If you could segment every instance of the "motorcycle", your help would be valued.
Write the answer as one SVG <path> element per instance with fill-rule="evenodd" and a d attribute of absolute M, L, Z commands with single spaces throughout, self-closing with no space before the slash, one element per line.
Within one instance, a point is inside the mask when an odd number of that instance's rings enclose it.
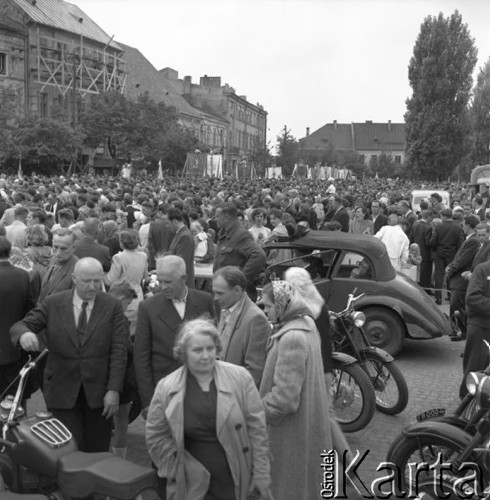
<path fill-rule="evenodd" d="M 374 389 L 368 376 L 364 370 L 360 367 L 356 359 L 348 354 L 337 352 L 332 352 L 333 371 L 333 380 L 326 379 L 331 396 L 332 406 L 334 410 L 336 419 L 344 433 L 355 432 L 367 426 L 373 418 L 375 410 L 375 394 Z"/>
<path fill-rule="evenodd" d="M 394 362 L 394 358 L 383 350 L 372 346 L 363 328 L 366 318 L 363 312 L 354 310 L 354 303 L 362 298 L 364 294 L 355 297 L 356 289 L 348 297 L 346 308 L 342 311 L 337 313 L 331 311 L 332 333 L 334 351 L 344 353 L 353 357 L 368 376 L 375 392 L 375 405 L 378 410 L 389 415 L 394 415 L 403 411 L 408 403 L 408 388 L 405 378 Z"/>
<path fill-rule="evenodd" d="M 0 420 L 2 424 L 2 436 L 0 440 L 0 473 L 7 488 L 13 493 L 40 493 L 56 499 L 65 499 L 98 496 L 128 500 L 158 500 L 156 472 L 152 469 L 138 465 L 115 456 L 109 452 L 95 453 L 86 453 L 78 451 L 76 443 L 67 427 L 48 412 L 39 412 L 32 416 L 27 416 L 21 405 L 22 398 L 29 374 L 49 350 L 45 349 L 34 361 L 28 360 L 19 373 L 19 382 L 15 395 L 6 397 L 0 404 Z"/>
<path fill-rule="evenodd" d="M 472 372 L 467 375 L 466 382 L 468 393 L 456 410 L 458 417 L 453 415 L 450 419 L 442 417 L 416 423 L 403 430 L 391 445 L 387 455 L 387 462 L 394 464 L 400 473 L 400 484 L 396 487 L 399 492 L 413 491 L 417 488 L 424 493 L 427 500 L 434 498 L 461 498 L 472 499 L 481 498 L 490 499 L 490 463 L 488 459 L 490 450 L 490 376 L 488 366 L 485 372 Z M 469 421 L 461 417 L 461 407 L 467 407 L 471 400 L 476 410 Z M 421 463 L 427 464 L 432 474 L 413 474 L 413 467 Z"/>

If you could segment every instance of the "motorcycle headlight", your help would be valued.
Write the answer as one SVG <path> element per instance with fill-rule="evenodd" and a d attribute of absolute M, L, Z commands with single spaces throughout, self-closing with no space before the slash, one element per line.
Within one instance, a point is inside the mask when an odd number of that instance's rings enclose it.
<path fill-rule="evenodd" d="M 484 375 L 481 379 L 476 391 L 475 398 L 476 403 L 482 408 L 486 409 L 490 409 L 490 377 Z"/>
<path fill-rule="evenodd" d="M 484 376 L 482 373 L 476 372 L 470 372 L 466 377 L 466 382 L 465 380 L 467 391 L 468 389 L 468 393 L 474 396 L 475 395 L 479 385 L 480 381 L 483 377 Z"/>
<path fill-rule="evenodd" d="M 364 313 L 359 311 L 353 312 L 351 317 L 356 327 L 360 328 L 363 327 L 366 321 L 366 318 Z"/>

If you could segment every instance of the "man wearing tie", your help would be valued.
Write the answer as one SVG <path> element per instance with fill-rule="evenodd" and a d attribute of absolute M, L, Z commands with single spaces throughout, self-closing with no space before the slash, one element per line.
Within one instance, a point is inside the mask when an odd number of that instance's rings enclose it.
<path fill-rule="evenodd" d="M 40 351 L 38 332 L 46 331 L 46 346 L 50 351 L 44 375 L 44 396 L 47 408 L 71 431 L 81 451 L 92 452 L 108 451 L 111 437 L 112 419 L 118 409 L 126 368 L 127 350 L 127 325 L 121 303 L 117 298 L 102 292 L 103 272 L 100 262 L 90 257 L 78 260 L 73 274 L 74 290 L 67 290 L 50 296 L 22 320 L 13 325 L 10 331 L 12 341 L 27 351 Z"/>
<path fill-rule="evenodd" d="M 214 306 L 211 294 L 186 287 L 187 278 L 185 262 L 181 257 L 174 255 L 167 255 L 156 260 L 156 272 L 161 291 L 152 297 L 140 303 L 138 312 L 134 344 L 134 350 L 133 359 L 139 392 L 143 410 L 149 406 L 155 388 L 160 379 L 166 376 L 181 365 L 174 357 L 173 350 L 176 336 L 183 322 L 203 316 L 214 317 Z"/>

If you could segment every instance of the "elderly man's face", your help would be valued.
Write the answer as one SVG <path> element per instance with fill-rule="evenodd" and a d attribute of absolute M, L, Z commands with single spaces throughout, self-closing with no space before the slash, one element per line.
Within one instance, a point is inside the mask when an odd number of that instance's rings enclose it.
<path fill-rule="evenodd" d="M 73 281 L 75 285 L 75 289 L 79 297 L 83 300 L 89 301 L 93 300 L 98 292 L 102 290 L 102 286 L 104 274 L 101 265 L 89 267 L 85 266 L 73 274 Z"/>
<path fill-rule="evenodd" d="M 165 298 L 171 300 L 183 298 L 185 291 L 186 274 L 182 275 L 173 267 L 166 265 L 157 266 L 157 278 L 160 284 L 160 289 Z"/>

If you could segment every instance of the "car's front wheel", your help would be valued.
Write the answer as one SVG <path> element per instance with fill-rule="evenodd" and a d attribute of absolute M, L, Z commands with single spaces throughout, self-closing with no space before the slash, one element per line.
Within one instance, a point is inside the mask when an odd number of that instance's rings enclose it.
<path fill-rule="evenodd" d="M 372 345 L 384 350 L 395 357 L 402 349 L 405 335 L 405 329 L 400 319 L 395 313 L 379 307 L 370 307 L 363 310 L 366 316 L 366 321 L 364 328 Z"/>

